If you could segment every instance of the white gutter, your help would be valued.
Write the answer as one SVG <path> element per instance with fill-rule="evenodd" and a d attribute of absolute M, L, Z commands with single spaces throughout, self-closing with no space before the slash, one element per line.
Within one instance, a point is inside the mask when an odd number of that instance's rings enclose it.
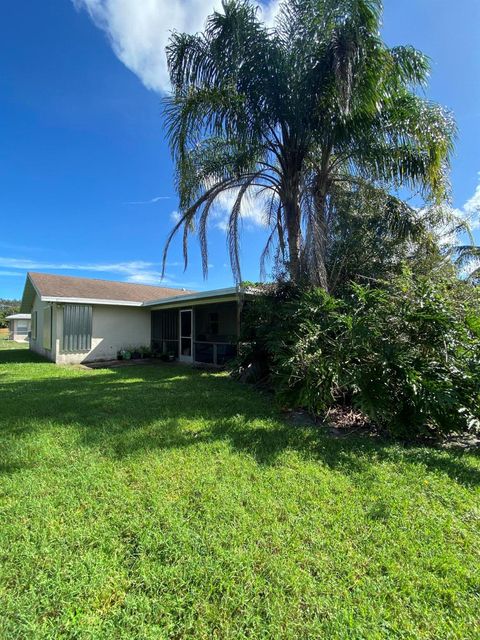
<path fill-rule="evenodd" d="M 63 303 L 68 304 L 70 303 L 75 304 L 90 304 L 114 306 L 119 306 L 142 307 L 144 303 L 120 300 L 93 299 L 85 298 L 77 298 L 57 297 L 43 296 L 40 298 L 42 302 L 49 302 L 61 304 Z"/>
<path fill-rule="evenodd" d="M 236 287 L 227 288 L 207 291 L 190 294 L 180 295 L 159 299 L 161 300 L 150 301 L 143 303 L 143 306 L 155 306 L 180 302 L 189 302 L 198 300 L 228 296 L 234 296 L 239 294 L 241 290 Z"/>

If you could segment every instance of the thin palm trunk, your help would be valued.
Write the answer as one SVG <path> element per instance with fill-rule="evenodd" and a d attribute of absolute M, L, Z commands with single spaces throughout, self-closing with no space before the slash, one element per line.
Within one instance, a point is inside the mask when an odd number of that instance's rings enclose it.
<path fill-rule="evenodd" d="M 301 228 L 300 224 L 301 216 L 300 208 L 297 201 L 289 199 L 285 206 L 285 212 L 288 241 L 289 256 L 288 265 L 288 270 L 291 281 L 295 283 L 299 283 L 301 279 L 301 253 L 302 249 L 301 240 Z"/>
<path fill-rule="evenodd" d="M 327 251 L 328 229 L 327 195 L 328 191 L 328 178 L 326 173 L 321 173 L 316 180 L 314 196 L 315 223 L 317 236 L 315 240 L 316 247 L 315 256 L 316 258 L 314 267 L 319 285 L 328 291 L 329 287 L 327 268 Z"/>
<path fill-rule="evenodd" d="M 302 272 L 302 234 L 301 227 L 302 213 L 300 203 L 300 172 L 301 164 L 296 153 L 291 153 L 282 159 L 283 173 L 281 180 L 280 192 L 283 205 L 288 246 L 289 256 L 287 266 L 290 279 L 295 283 L 300 283 Z"/>

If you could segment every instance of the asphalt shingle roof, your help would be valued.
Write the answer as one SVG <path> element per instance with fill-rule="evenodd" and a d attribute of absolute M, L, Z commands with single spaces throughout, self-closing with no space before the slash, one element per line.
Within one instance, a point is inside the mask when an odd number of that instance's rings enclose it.
<path fill-rule="evenodd" d="M 41 297 L 78 298 L 133 302 L 141 303 L 176 296 L 189 294 L 194 292 L 184 289 L 180 289 L 97 279 L 92 279 L 68 276 L 39 273 L 29 273 L 30 278 Z"/>

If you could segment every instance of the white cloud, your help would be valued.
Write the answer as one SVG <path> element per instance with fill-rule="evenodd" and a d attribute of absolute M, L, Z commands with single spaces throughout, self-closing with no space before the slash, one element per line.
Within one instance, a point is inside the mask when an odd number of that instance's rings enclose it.
<path fill-rule="evenodd" d="M 244 196 L 240 211 L 240 219 L 253 227 L 265 227 L 267 224 L 265 213 L 265 207 L 267 203 L 267 199 L 264 194 L 255 193 L 252 188 L 250 195 Z M 213 214 L 214 226 L 223 231 L 228 230 L 229 217 L 238 195 L 238 189 L 234 189 L 223 193 L 217 198 Z"/>
<path fill-rule="evenodd" d="M 480 171 L 478 174 L 479 182 L 474 193 L 470 199 L 465 203 L 461 209 L 454 209 L 454 212 L 462 219 L 468 222 L 471 229 L 476 229 L 480 228 Z"/>
<path fill-rule="evenodd" d="M 479 175 L 479 183 L 474 194 L 464 205 L 463 210 L 468 218 L 469 218 L 471 227 L 474 229 L 480 228 L 480 172 Z"/>
<path fill-rule="evenodd" d="M 459 230 L 461 223 L 466 223 L 472 231 L 480 228 L 480 172 L 479 175 L 479 182 L 473 195 L 461 208 L 449 208 L 447 213 L 453 215 L 454 219 L 435 229 L 436 236 L 438 241 L 441 246 L 448 250 L 455 250 L 456 247 L 467 244 L 471 244 L 471 238 L 465 231 Z M 460 276 L 466 278 L 480 268 L 480 260 L 477 258 L 472 258 L 463 265 L 460 271 Z"/>
<path fill-rule="evenodd" d="M 143 201 L 130 201 L 125 203 L 125 204 L 130 205 L 138 205 L 153 204 L 163 200 L 168 200 L 172 198 L 169 196 L 157 196 L 149 200 Z"/>
<path fill-rule="evenodd" d="M 243 200 L 240 213 L 242 221 L 247 223 L 247 229 L 251 230 L 255 227 L 264 227 L 268 224 L 265 215 L 265 208 L 267 200 L 264 195 L 255 194 L 254 188 L 249 195 L 245 196 Z M 215 204 L 211 211 L 211 221 L 214 227 L 222 231 L 227 232 L 229 217 L 238 195 L 238 189 L 233 189 L 223 193 L 216 199 Z M 173 224 L 178 223 L 181 217 L 179 212 L 175 210 L 171 212 L 170 219 Z"/>
<path fill-rule="evenodd" d="M 476 258 L 472 258 L 466 262 L 462 267 L 460 271 L 460 276 L 463 278 L 467 278 L 471 276 L 474 272 L 480 270 L 480 259 Z"/>
<path fill-rule="evenodd" d="M 86 10 L 96 26 L 105 32 L 117 57 L 134 73 L 138 76 L 146 87 L 157 92 L 165 92 L 169 90 L 169 80 L 165 50 L 172 30 L 193 33 L 203 29 L 207 16 L 215 9 L 221 9 L 221 0 L 72 0 L 76 8 Z M 278 0 L 267 0 L 263 12 L 264 21 L 271 23 L 277 10 Z"/>

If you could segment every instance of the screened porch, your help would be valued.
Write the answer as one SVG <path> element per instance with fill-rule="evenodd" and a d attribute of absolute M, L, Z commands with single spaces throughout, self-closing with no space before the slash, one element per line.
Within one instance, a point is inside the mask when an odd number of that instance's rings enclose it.
<path fill-rule="evenodd" d="M 237 355 L 237 343 L 239 332 L 239 318 L 238 303 L 235 301 L 214 303 L 170 309 L 152 311 L 152 349 L 156 354 L 173 356 L 174 358 L 187 363 L 199 363 L 208 365 L 221 366 L 227 363 Z"/>

